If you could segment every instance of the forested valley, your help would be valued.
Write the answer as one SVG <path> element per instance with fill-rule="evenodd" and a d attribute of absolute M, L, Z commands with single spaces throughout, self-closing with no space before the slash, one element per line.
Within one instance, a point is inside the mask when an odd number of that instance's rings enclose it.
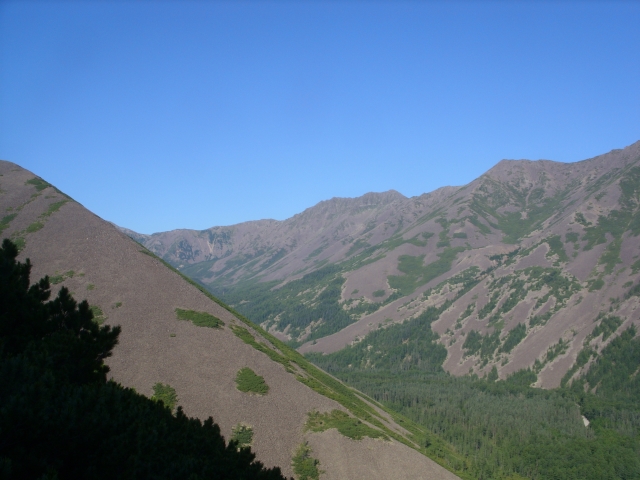
<path fill-rule="evenodd" d="M 471 478 L 486 479 L 515 478 L 546 479 L 640 479 L 640 406 L 637 400 L 640 396 L 640 340 L 632 326 L 608 345 L 583 377 L 558 389 L 546 390 L 530 387 L 537 377 L 532 370 L 521 370 L 504 380 L 498 380 L 495 369 L 483 379 L 473 375 L 455 377 L 445 372 L 441 366 L 446 356 L 445 347 L 435 342 L 439 336 L 430 329 L 430 323 L 438 318 L 436 309 L 430 309 L 413 321 L 380 329 L 371 333 L 360 342 L 330 355 L 308 354 L 308 358 L 335 376 L 427 428 L 429 432 L 453 445 L 465 460 L 466 465 L 459 465 Z M 432 440 L 424 438 L 425 446 L 429 447 Z M 585 426 L 582 416 L 589 420 L 589 425 Z"/>

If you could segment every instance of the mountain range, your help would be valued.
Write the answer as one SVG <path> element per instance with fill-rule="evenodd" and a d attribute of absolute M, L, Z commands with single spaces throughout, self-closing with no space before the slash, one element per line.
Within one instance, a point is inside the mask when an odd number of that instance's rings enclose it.
<path fill-rule="evenodd" d="M 476 374 L 483 377 L 495 368 L 500 379 L 527 368 L 537 373 L 536 387 L 554 388 L 583 374 L 607 344 L 632 324 L 639 324 L 640 222 L 640 143 L 575 163 L 505 159 L 471 183 L 460 187 L 445 187 L 410 199 L 393 190 L 354 198 L 335 198 L 322 202 L 286 220 L 261 220 L 197 231 L 184 229 L 147 235 L 126 231 L 132 238 L 300 352 L 330 354 L 364 342 L 372 332 L 416 319 L 430 308 L 438 311 L 431 327 L 448 353 L 442 367 L 454 375 Z M 373 367 L 384 359 L 386 352 L 371 350 L 361 361 Z M 587 363 L 577 360 L 580 351 L 594 352 Z M 409 355 L 400 362 L 417 361 Z"/>

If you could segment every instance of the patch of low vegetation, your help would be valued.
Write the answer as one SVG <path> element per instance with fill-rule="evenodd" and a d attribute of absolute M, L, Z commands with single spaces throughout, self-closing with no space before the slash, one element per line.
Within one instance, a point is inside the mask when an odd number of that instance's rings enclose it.
<path fill-rule="evenodd" d="M 380 289 L 378 290 L 377 290 L 372 293 L 373 297 L 383 297 L 385 294 L 386 293 L 385 290 L 381 289 Z"/>
<path fill-rule="evenodd" d="M 577 243 L 579 239 L 579 234 L 576 232 L 568 232 L 565 234 L 565 238 L 567 242 L 573 243 Z"/>
<path fill-rule="evenodd" d="M 370 246 L 370 244 L 365 240 L 361 238 L 361 239 L 356 240 L 351 246 L 347 252 L 346 254 L 347 258 L 359 250 L 361 250 Z"/>
<path fill-rule="evenodd" d="M 31 185 L 35 187 L 38 192 L 39 192 L 51 186 L 49 183 L 38 177 L 35 177 L 25 182 L 25 185 Z"/>
<path fill-rule="evenodd" d="M 231 324 L 231 328 L 235 335 L 243 341 L 257 350 L 265 354 L 272 360 L 283 365 L 288 371 L 292 371 L 289 359 L 280 353 L 260 342 L 256 341 L 255 337 L 245 328 Z"/>
<path fill-rule="evenodd" d="M 26 233 L 33 233 L 38 231 L 44 227 L 44 224 L 40 222 L 34 222 L 29 225 L 25 230 Z"/>
<path fill-rule="evenodd" d="M 202 312 L 191 310 L 187 310 L 176 307 L 175 312 L 178 320 L 184 320 L 191 321 L 195 325 L 201 327 L 216 328 L 220 328 L 225 325 L 223 321 L 213 315 L 206 312 Z"/>
<path fill-rule="evenodd" d="M 178 397 L 175 389 L 168 384 L 156 383 L 153 387 L 153 391 L 152 400 L 158 401 L 163 403 L 169 410 L 174 411 L 177 405 Z"/>
<path fill-rule="evenodd" d="M 55 285 L 61 283 L 68 278 L 73 278 L 74 274 L 76 273 L 72 270 L 66 272 L 61 274 L 57 274 L 50 277 L 49 278 L 50 283 Z"/>
<path fill-rule="evenodd" d="M 404 275 L 395 276 L 393 275 L 388 277 L 388 281 L 391 288 L 398 290 L 401 296 L 409 295 L 414 292 L 416 288 L 427 283 L 450 270 L 457 254 L 465 250 L 465 247 L 447 247 L 438 255 L 439 259 L 427 265 L 424 265 L 424 255 L 418 256 L 401 255 L 399 258 L 398 268 Z"/>
<path fill-rule="evenodd" d="M 16 213 L 12 213 L 12 214 L 7 215 L 0 219 L 0 234 L 7 228 L 8 228 L 11 222 L 11 221 L 15 219 L 17 215 Z"/>
<path fill-rule="evenodd" d="M 557 255 L 559 262 L 568 262 L 569 258 L 566 253 L 563 243 L 559 235 L 554 235 L 549 237 L 544 241 L 549 245 L 549 250 L 546 256 L 550 256 Z"/>
<path fill-rule="evenodd" d="M 510 331 L 505 339 L 503 344 L 500 349 L 501 352 L 510 353 L 526 336 L 526 326 L 524 323 L 520 323 Z"/>
<path fill-rule="evenodd" d="M 265 395 L 269 392 L 269 387 L 262 376 L 258 375 L 251 369 L 246 366 L 238 371 L 236 378 L 236 385 L 239 391 L 246 393 L 253 393 L 259 395 Z"/>
<path fill-rule="evenodd" d="M 91 304 L 90 309 L 93 315 L 93 321 L 100 325 L 104 324 L 107 318 L 104 313 L 102 309 L 98 306 L 96 305 L 92 305 Z"/>
<path fill-rule="evenodd" d="M 235 426 L 232 429 L 231 441 L 236 442 L 238 448 L 242 448 L 251 446 L 253 439 L 253 429 L 251 426 L 244 424 L 240 423 Z"/>
<path fill-rule="evenodd" d="M 41 213 L 40 218 L 45 218 L 50 216 L 54 213 L 58 211 L 64 204 L 68 203 L 68 200 L 64 200 L 56 202 L 55 202 L 49 205 L 47 210 L 42 214 Z"/>
<path fill-rule="evenodd" d="M 591 292 L 599 290 L 603 288 L 605 284 L 604 280 L 601 278 L 594 278 L 596 279 L 592 279 L 587 282 L 588 287 L 588 291 Z"/>
<path fill-rule="evenodd" d="M 320 461 L 311 456 L 312 451 L 309 445 L 305 442 L 298 447 L 292 459 L 292 465 L 294 473 L 296 474 L 299 480 L 319 480 L 321 471 L 319 468 Z"/>
<path fill-rule="evenodd" d="M 606 340 L 621 326 L 623 322 L 619 317 L 615 316 L 609 316 L 599 315 L 596 319 L 596 321 L 600 320 L 600 322 L 587 337 L 584 342 L 588 344 L 592 340 L 602 335 L 602 341 Z"/>
<path fill-rule="evenodd" d="M 315 432 L 320 432 L 335 428 L 343 435 L 354 440 L 360 440 L 365 437 L 389 439 L 384 433 L 365 424 L 357 418 L 351 416 L 345 412 L 340 410 L 334 410 L 328 413 L 310 412 L 305 427 L 306 429 Z"/>

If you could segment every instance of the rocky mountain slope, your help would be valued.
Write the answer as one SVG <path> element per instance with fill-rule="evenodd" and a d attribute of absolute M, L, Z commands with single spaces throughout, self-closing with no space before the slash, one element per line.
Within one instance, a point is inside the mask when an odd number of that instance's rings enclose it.
<path fill-rule="evenodd" d="M 32 280 L 49 274 L 54 291 L 64 284 L 77 299 L 87 298 L 99 322 L 122 326 L 120 341 L 108 363 L 115 380 L 150 397 L 159 383 L 174 388 L 180 404 L 188 415 L 204 419 L 212 415 L 228 439 L 239 425 L 252 430 L 250 444 L 258 459 L 268 466 L 280 466 L 287 475 L 293 475 L 292 458 L 313 463 L 310 458 L 318 459 L 323 478 L 458 478 L 424 455 L 432 451 L 424 445 L 435 444 L 440 452 L 449 452 L 448 446 L 434 438 L 427 442 L 428 434 L 416 425 L 344 385 L 313 366 L 300 355 L 246 320 L 122 233 L 40 178 L 10 162 L 0 161 L 0 237 L 13 239 L 21 249 L 20 259 L 30 258 L 33 264 Z M 247 367 L 267 385 L 253 394 L 245 391 L 238 374 Z M 450 463 L 446 455 L 439 455 L 439 462 Z"/>
<path fill-rule="evenodd" d="M 484 376 L 495 366 L 501 379 L 522 368 L 530 368 L 538 375 L 537 386 L 554 387 L 585 370 L 599 351 L 630 324 L 639 324 L 640 222 L 640 143 L 571 165 L 551 161 L 503 160 L 481 177 L 462 187 L 447 187 L 410 199 L 396 192 L 372 193 L 353 199 L 330 199 L 284 221 L 264 220 L 200 231 L 182 230 L 133 237 L 146 247 L 229 302 L 272 333 L 298 347 L 301 352 L 334 352 L 364 339 L 372 330 L 415 319 L 432 306 L 439 318 L 430 325 L 448 352 L 443 368 L 456 375 L 474 372 Z M 365 362 L 373 366 L 386 353 L 371 351 Z"/>

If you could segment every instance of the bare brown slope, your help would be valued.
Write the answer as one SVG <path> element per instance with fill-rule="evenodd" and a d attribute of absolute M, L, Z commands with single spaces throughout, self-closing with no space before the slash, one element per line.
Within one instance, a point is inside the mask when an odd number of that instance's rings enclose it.
<path fill-rule="evenodd" d="M 218 289 L 249 288 L 247 279 L 292 281 L 325 265 L 334 265 L 345 280 L 337 306 L 346 311 L 359 305 L 373 305 L 371 311 L 354 315 L 351 324 L 314 336 L 314 331 L 331 321 L 319 314 L 306 325 L 290 326 L 277 311 L 254 318 L 276 335 L 304 344 L 298 350 L 331 353 L 361 339 L 374 328 L 413 319 L 429 306 L 439 306 L 449 299 L 454 302 L 433 325 L 450 354 L 443 366 L 453 374 L 466 374 L 471 369 L 482 375 L 496 365 L 502 378 L 520 368 L 533 367 L 539 372 L 539 386 L 556 387 L 584 347 L 600 349 L 631 323 L 638 323 L 637 295 L 629 294 L 639 275 L 640 236 L 633 218 L 640 218 L 640 199 L 636 198 L 640 182 L 640 142 L 594 158 L 569 164 L 544 160 L 504 160 L 465 187 L 449 187 L 409 199 L 386 193 L 324 202 L 283 222 L 270 221 L 259 229 L 250 222 L 236 227 L 226 227 L 227 251 L 209 261 L 185 263 L 183 272 Z M 469 333 L 500 334 L 490 355 L 462 348 Z M 476 267 L 478 284 L 461 298 L 455 298 L 462 284 L 447 284 L 455 275 Z M 164 253 L 171 262 L 176 252 L 186 252 L 200 233 L 182 231 L 183 237 Z M 593 339 L 589 336 L 608 314 L 622 322 L 614 333 Z M 545 275 L 557 275 L 572 286 L 566 297 L 539 283 Z M 526 336 L 509 352 L 504 345 L 511 331 L 520 324 L 526 327 Z M 312 307 L 327 282 L 297 293 Z M 444 255 L 451 257 L 451 263 L 437 268 L 437 276 L 424 273 Z M 249 293 L 232 301 L 239 308 L 244 308 L 254 300 Z M 153 238 L 170 238 L 175 233 L 167 232 Z M 516 293 L 522 288 L 529 290 L 525 296 Z M 619 232 L 615 225 L 626 221 Z"/>
<path fill-rule="evenodd" d="M 144 253 L 141 247 L 116 229 L 29 172 L 8 162 L 0 162 L 0 211 L 4 212 L 2 237 L 11 237 L 23 245 L 21 259 L 30 258 L 34 265 L 32 279 L 50 274 L 70 289 L 76 298 L 87 298 L 90 303 L 101 308 L 110 324 L 122 325 L 121 340 L 109 362 L 114 379 L 147 395 L 151 394 L 153 385 L 158 382 L 167 383 L 174 387 L 187 414 L 201 418 L 213 416 L 228 438 L 233 426 L 242 422 L 254 427 L 253 448 L 259 459 L 269 466 L 280 466 L 286 474 L 292 474 L 290 464 L 293 451 L 311 434 L 302 432 L 309 411 L 343 409 L 338 403 L 319 394 L 302 384 L 281 365 L 237 338 L 228 327 L 243 324 L 230 313 L 153 257 Z M 346 439 L 354 455 L 348 460 L 365 468 L 371 456 L 383 455 L 390 448 L 403 453 L 372 474 L 372 478 L 389 478 L 404 470 L 403 461 L 416 462 L 433 475 L 424 478 L 457 478 L 427 458 L 396 442 L 357 442 Z M 234 380 L 237 372 L 241 367 L 249 367 L 264 378 L 270 389 L 266 397 L 253 396 L 237 391 Z M 312 437 L 318 451 L 314 453 L 329 478 L 338 476 L 344 460 L 322 446 L 324 441 L 332 441 L 329 431 Z M 175 308 L 191 309 L 211 313 L 227 323 L 223 329 L 201 328 L 176 319 Z"/>
<path fill-rule="evenodd" d="M 601 226 L 625 209 L 631 217 L 638 215 L 637 168 L 640 163 L 640 142 L 623 149 L 573 164 L 544 161 L 504 161 L 439 205 L 444 219 L 460 219 L 448 232 L 463 232 L 470 248 L 458 255 L 449 271 L 416 289 L 413 293 L 361 318 L 341 331 L 302 346 L 299 351 L 334 352 L 359 339 L 389 318 L 398 321 L 413 318 L 430 305 L 438 306 L 454 298 L 461 285 L 446 285 L 447 279 L 474 265 L 482 271 L 492 267 L 490 274 L 478 276 L 480 283 L 448 307 L 433 325 L 449 352 L 444 368 L 457 375 L 468 373 L 471 368 L 481 374 L 496 366 L 502 378 L 521 368 L 534 367 L 539 373 L 538 386 L 557 387 L 564 374 L 572 367 L 580 350 L 587 345 L 599 351 L 620 332 L 632 324 L 640 325 L 639 297 L 628 293 L 637 282 L 640 239 L 631 226 L 623 226 L 624 234 L 617 237 Z M 467 355 L 462 347 L 469 332 L 475 331 L 485 335 L 501 332 L 496 350 L 519 323 L 527 326 L 526 336 L 511 352 L 497 350 L 491 356 Z M 346 293 L 354 289 L 367 292 L 384 287 L 383 282 L 394 269 L 398 256 L 386 258 L 347 274 Z M 524 271 L 532 266 L 555 271 L 576 287 L 567 298 L 544 297 L 551 291 L 546 284 L 537 289 Z M 620 325 L 611 335 L 588 337 L 606 315 L 619 319 Z M 422 248 L 406 245 L 398 249 L 398 254 L 413 255 L 425 254 L 425 265 L 434 258 L 432 244 Z M 552 207 L 531 230 L 526 230 L 528 216 L 536 213 L 545 202 Z M 514 307 L 503 307 L 512 295 L 515 299 L 517 280 L 526 280 L 520 289 L 529 290 Z M 428 222 L 406 230 L 403 236 L 408 239 L 424 229 L 436 233 L 438 227 Z M 505 226 L 499 224 L 509 214 L 516 214 L 518 219 Z M 623 181 L 626 189 L 636 189 L 627 200 L 623 200 Z M 484 231 L 471 224 L 472 215 L 485 226 Z M 510 231 L 521 231 L 521 236 L 514 241 L 508 239 Z M 513 260 L 498 257 L 513 251 Z M 495 295 L 494 307 L 488 308 L 489 301 Z"/>

